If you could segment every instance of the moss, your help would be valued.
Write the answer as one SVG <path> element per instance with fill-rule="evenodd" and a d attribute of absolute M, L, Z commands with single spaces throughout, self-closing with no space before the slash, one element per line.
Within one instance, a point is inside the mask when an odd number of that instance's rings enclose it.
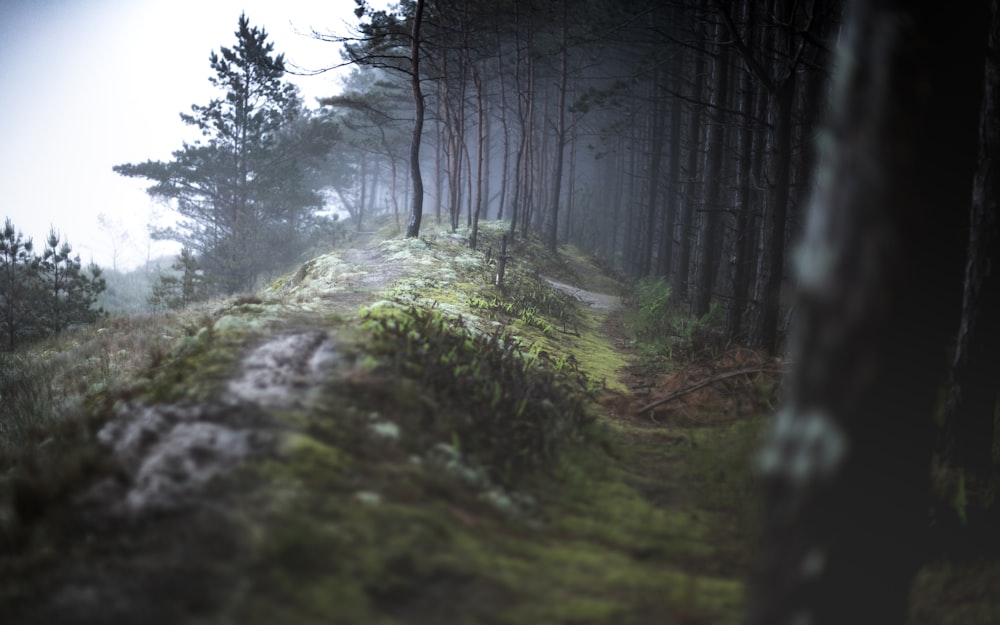
<path fill-rule="evenodd" d="M 338 349 L 345 361 L 320 379 L 313 403 L 263 410 L 260 419 L 282 439 L 278 448 L 254 460 L 222 486 L 212 505 L 247 536 L 226 570 L 237 577 L 196 622 L 297 623 L 563 623 L 736 622 L 743 599 L 738 567 L 706 565 L 738 549 L 720 528 L 730 523 L 724 503 L 691 494 L 691 485 L 738 489 L 741 479 L 720 461 L 735 448 L 720 431 L 686 431 L 594 424 L 591 398 L 596 387 L 621 388 L 618 371 L 626 362 L 603 335 L 602 315 L 562 298 L 533 271 L 603 290 L 612 286 L 593 277 L 592 265 L 570 249 L 555 256 L 533 239 L 515 243 L 512 273 L 524 291 L 495 292 L 481 252 L 469 252 L 460 233 L 381 243 L 374 254 L 410 266 L 381 303 L 359 314 L 330 308 L 326 295 L 344 290 L 344 279 L 360 278 L 359 269 L 336 254 L 313 261 L 271 286 L 287 303 L 245 298 L 188 316 L 179 324 L 186 335 L 159 356 L 126 398 L 153 402 L 200 401 L 216 397 L 256 335 L 282 327 L 338 329 Z M 130 546 L 156 539 L 166 552 L 182 542 L 194 568 L 213 566 L 209 531 L 193 532 L 188 524 L 213 523 L 180 514 L 175 519 L 151 519 L 123 534 Z M 116 534 L 93 546 L 83 538 L 86 530 L 67 522 L 62 544 L 86 545 L 78 563 L 134 558 L 136 567 L 152 571 L 160 561 L 139 549 L 127 553 Z M 521 300 L 515 316 L 474 308 L 469 301 L 488 296 Z M 55 571 L 66 556 L 40 540 L 33 560 Z M 505 226 L 489 224 L 483 230 L 481 250 L 495 244 Z M 13 577 L 22 563 L 0 564 L 0 577 Z M 102 393 L 102 411 L 118 398 L 112 390 Z M 48 596 L 44 583 L 33 589 L 41 602 Z M 0 507 L 0 528 L 14 516 Z"/>
<path fill-rule="evenodd" d="M 232 334 L 220 335 L 206 327 L 190 336 L 180 338 L 162 363 L 154 363 L 146 377 L 149 385 L 138 389 L 141 400 L 148 403 L 166 403 L 204 399 L 218 393 L 224 383 L 234 371 L 239 352 L 243 345 L 242 336 Z"/>
<path fill-rule="evenodd" d="M 344 473 L 350 461 L 338 448 L 323 443 L 312 437 L 302 434 L 292 434 L 285 439 L 282 451 L 286 461 L 281 471 L 277 471 L 279 478 L 281 473 L 286 473 L 290 477 L 300 480 L 304 486 L 326 490 L 339 486 L 344 477 Z"/>

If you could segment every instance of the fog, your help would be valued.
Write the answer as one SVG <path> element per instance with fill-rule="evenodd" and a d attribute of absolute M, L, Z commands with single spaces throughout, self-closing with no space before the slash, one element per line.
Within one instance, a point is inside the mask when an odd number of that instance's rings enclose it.
<path fill-rule="evenodd" d="M 146 182 L 122 177 L 112 172 L 113 164 L 167 159 L 193 133 L 177 116 L 216 95 L 209 82 L 209 53 L 232 44 L 240 12 L 245 11 L 252 24 L 263 26 L 288 63 L 312 70 L 339 62 L 338 45 L 316 41 L 306 34 L 312 29 L 343 32 L 355 21 L 351 0 L 320 3 L 309 0 L 288 0 L 278 3 L 261 0 L 146 0 L 137 3 L 126 0 L 7 0 L 0 4 L 0 86 L 0 212 L 39 244 L 53 226 L 66 237 L 83 260 L 121 269 L 141 265 L 147 258 L 175 252 L 174 243 L 148 241 L 147 225 L 170 219 L 169 212 L 145 195 Z M 310 106 L 320 97 L 338 93 L 339 74 L 332 72 L 317 77 L 289 76 Z"/>

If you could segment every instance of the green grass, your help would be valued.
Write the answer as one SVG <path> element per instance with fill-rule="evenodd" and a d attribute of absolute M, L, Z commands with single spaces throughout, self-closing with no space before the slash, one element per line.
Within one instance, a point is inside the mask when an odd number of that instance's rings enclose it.
<path fill-rule="evenodd" d="M 602 415 L 594 396 L 626 392 L 619 373 L 630 359 L 610 342 L 604 317 L 557 295 L 542 275 L 611 293 L 616 286 L 571 248 L 554 255 L 535 239 L 514 242 L 508 290 L 496 290 L 482 251 L 497 242 L 504 225 L 486 224 L 479 253 L 467 251 L 464 232 L 382 243 L 387 254 L 414 264 L 422 272 L 395 284 L 379 303 L 361 311 L 323 310 L 322 286 L 352 267 L 333 258 L 310 264 L 300 280 L 314 285 L 301 304 L 266 295 L 215 302 L 174 315 L 105 320 L 104 330 L 70 333 L 33 351 L 7 355 L 0 383 L 9 414 L 0 441 L 0 622 L 16 622 L 18 605 L 38 605 L 37 622 L 61 622 L 84 615 L 57 612 L 75 589 L 148 623 L 566 624 L 736 623 L 740 621 L 757 517 L 751 459 L 765 418 L 755 396 L 749 414 L 735 414 L 738 403 L 721 391 L 698 402 L 696 418 L 660 420 Z M 221 401 L 222 387 L 252 344 L 274 331 L 321 331 L 335 338 L 341 362 L 320 382 L 315 401 L 234 416 L 258 424 L 276 444 L 213 485 L 203 506 L 130 520 L 87 507 L 76 498 L 94 484 L 128 479 L 96 441 L 94 433 L 127 402 L 201 405 Z M 996 621 L 994 563 L 925 567 L 914 590 L 914 622 L 971 625 Z M 668 327 L 691 344 L 670 343 L 675 358 L 703 354 L 717 318 L 690 323 L 679 316 L 662 285 L 652 284 L 634 329 L 650 337 Z M 761 381 L 760 396 L 769 396 L 773 379 Z M 296 274 L 277 280 L 275 294 Z"/>

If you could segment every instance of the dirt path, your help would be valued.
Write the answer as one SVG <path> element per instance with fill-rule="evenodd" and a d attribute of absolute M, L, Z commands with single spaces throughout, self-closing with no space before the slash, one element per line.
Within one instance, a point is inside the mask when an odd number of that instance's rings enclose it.
<path fill-rule="evenodd" d="M 609 313 L 620 309 L 622 305 L 620 296 L 611 295 L 589 291 L 546 277 L 545 280 L 554 287 L 579 301 L 594 310 Z"/>

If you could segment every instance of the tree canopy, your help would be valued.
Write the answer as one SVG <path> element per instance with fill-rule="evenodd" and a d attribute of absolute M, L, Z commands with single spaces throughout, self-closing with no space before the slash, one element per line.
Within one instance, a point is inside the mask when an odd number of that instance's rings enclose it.
<path fill-rule="evenodd" d="M 6 219 L 0 235 L 0 330 L 2 334 L 2 346 L 9 350 L 27 342 L 60 333 L 70 326 L 92 322 L 103 312 L 95 306 L 98 296 L 106 287 L 101 269 L 92 263 L 85 270 L 78 255 L 72 255 L 72 247 L 52 228 L 40 256 L 35 253 L 33 239 L 24 237 L 10 219 Z"/>
<path fill-rule="evenodd" d="M 261 272 L 276 269 L 296 260 L 316 221 L 316 211 L 324 205 L 310 170 L 317 166 L 336 138 L 336 127 L 305 110 L 295 87 L 284 80 L 285 63 L 283 54 L 276 54 L 265 30 L 251 25 L 244 13 L 239 19 L 235 45 L 210 54 L 209 61 L 213 74 L 209 80 L 223 95 L 180 115 L 183 122 L 200 130 L 202 138 L 173 152 L 173 160 L 118 165 L 113 168 L 120 175 L 150 179 L 149 195 L 170 202 L 182 219 L 175 226 L 155 231 L 154 237 L 180 242 L 198 257 L 201 265 L 213 279 L 219 292 L 233 292 L 251 288 Z"/>

